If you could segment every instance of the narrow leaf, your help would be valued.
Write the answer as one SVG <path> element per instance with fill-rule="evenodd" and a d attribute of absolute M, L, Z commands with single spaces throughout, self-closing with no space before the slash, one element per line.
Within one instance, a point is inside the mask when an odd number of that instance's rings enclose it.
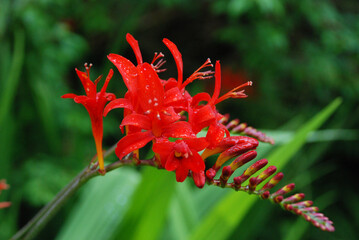
<path fill-rule="evenodd" d="M 116 227 L 116 231 L 112 238 L 113 239 L 136 239 L 140 240 L 147 239 L 145 240 L 158 239 L 164 226 L 166 216 L 167 218 L 168 209 L 174 192 L 175 186 L 174 188 L 175 181 L 173 177 L 173 173 L 171 173 L 152 168 L 144 168 L 143 171 L 142 180 L 131 199 L 131 205 L 120 225 Z"/>

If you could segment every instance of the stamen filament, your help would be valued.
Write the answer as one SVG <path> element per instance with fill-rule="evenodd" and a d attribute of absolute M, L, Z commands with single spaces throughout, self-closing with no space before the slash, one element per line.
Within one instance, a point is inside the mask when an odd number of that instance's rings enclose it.
<path fill-rule="evenodd" d="M 210 70 L 209 71 L 201 72 L 199 71 L 202 69 L 208 67 L 213 67 L 213 64 L 212 64 L 210 59 L 208 58 L 204 64 L 200 67 L 189 77 L 188 77 L 182 85 L 181 88 L 182 89 L 190 83 L 197 79 L 208 79 L 212 77 L 212 74 L 214 74 L 214 72 Z"/>
<path fill-rule="evenodd" d="M 153 59 L 151 63 L 152 68 L 158 73 L 166 71 L 168 69 L 160 69 L 160 67 L 161 67 L 167 62 L 164 60 L 159 58 L 165 57 L 163 56 L 165 55 L 161 52 L 158 54 L 156 51 Z M 160 59 L 155 65 L 154 63 L 159 59 Z"/>
<path fill-rule="evenodd" d="M 252 86 L 252 81 L 249 81 L 233 89 L 225 94 L 219 98 L 215 100 L 214 104 L 216 104 L 225 100 L 229 98 L 245 98 L 248 96 L 243 92 L 246 90 L 236 91 L 239 89 L 248 86 Z"/>

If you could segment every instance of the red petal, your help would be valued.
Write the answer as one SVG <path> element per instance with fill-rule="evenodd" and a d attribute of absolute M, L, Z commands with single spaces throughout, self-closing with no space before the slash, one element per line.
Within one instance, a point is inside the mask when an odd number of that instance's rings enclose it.
<path fill-rule="evenodd" d="M 172 150 L 175 143 L 173 142 L 165 141 L 167 142 L 157 142 L 153 144 L 153 146 L 152 150 L 157 153 L 160 154 L 169 154 Z"/>
<path fill-rule="evenodd" d="M 111 68 L 107 76 L 104 84 L 101 90 L 101 94 L 104 94 L 106 91 L 108 84 L 111 79 L 113 75 L 113 71 Z"/>
<path fill-rule="evenodd" d="M 159 155 L 161 163 L 162 166 L 164 167 L 168 158 L 168 157 L 173 149 L 173 147 L 175 143 L 171 142 L 167 139 L 163 138 L 157 138 L 156 141 L 153 145 L 152 149 L 155 153 Z"/>
<path fill-rule="evenodd" d="M 126 108 L 131 110 L 132 111 L 133 111 L 133 107 L 130 101 L 131 100 L 129 100 L 125 98 L 120 98 L 112 101 L 108 104 L 106 106 L 104 110 L 104 116 L 106 116 L 110 110 L 117 108 Z"/>
<path fill-rule="evenodd" d="M 67 93 L 69 94 L 64 94 L 64 95 L 60 97 L 62 98 L 69 98 L 73 99 L 78 96 L 78 95 L 71 93 Z"/>
<path fill-rule="evenodd" d="M 138 127 L 141 129 L 149 130 L 152 126 L 151 119 L 147 116 L 141 114 L 133 113 L 132 114 L 125 116 L 121 124 L 121 127 L 130 125 L 133 126 Z"/>
<path fill-rule="evenodd" d="M 138 42 L 131 34 L 127 33 L 126 38 L 127 41 L 130 45 L 134 52 L 136 56 L 137 62 L 138 64 L 142 64 L 143 63 L 142 58 L 141 52 L 139 47 Z"/>
<path fill-rule="evenodd" d="M 90 80 L 88 75 L 87 74 L 87 73 L 80 71 L 77 69 L 75 69 L 77 74 L 80 79 L 85 90 L 87 96 L 91 97 L 95 97 L 97 92 L 96 87 L 96 85 Z"/>
<path fill-rule="evenodd" d="M 123 80 L 128 89 L 131 93 L 135 94 L 137 90 L 137 78 L 138 74 L 137 73 L 137 69 L 133 64 L 132 62 L 125 58 L 119 55 L 115 54 L 108 54 L 108 59 L 116 66 L 123 78 Z"/>
<path fill-rule="evenodd" d="M 177 67 L 178 75 L 178 80 L 177 78 L 178 83 L 178 87 L 180 88 L 182 84 L 183 78 L 183 65 L 182 56 L 177 47 L 174 43 L 169 40 L 165 38 L 164 37 L 163 41 L 172 54 L 176 63 Z"/>
<path fill-rule="evenodd" d="M 166 91 L 172 88 L 177 87 L 178 83 L 177 85 L 177 80 L 173 78 L 169 78 L 168 80 L 164 82 L 164 86 L 165 90 Z"/>
<path fill-rule="evenodd" d="M 181 164 L 176 170 L 176 181 L 178 182 L 182 182 L 186 179 L 188 175 L 189 169 L 184 167 Z"/>
<path fill-rule="evenodd" d="M 208 143 L 205 137 L 200 137 L 202 138 L 194 138 L 184 139 L 185 143 L 187 144 L 190 149 L 193 149 L 198 152 L 199 151 L 201 151 L 208 146 Z"/>
<path fill-rule="evenodd" d="M 203 128 L 208 126 L 216 120 L 216 114 L 215 110 L 213 110 L 211 106 L 207 104 L 194 113 L 193 114 L 192 126 L 193 126 L 195 132 L 198 132 L 203 129 Z"/>
<path fill-rule="evenodd" d="M 173 108 L 174 107 L 167 107 L 162 111 L 160 115 L 163 126 L 165 126 L 172 123 L 177 121 L 181 118 L 179 114 L 177 114 Z"/>
<path fill-rule="evenodd" d="M 222 128 L 217 124 L 212 124 L 214 125 L 210 125 L 210 126 L 207 133 L 206 138 L 210 144 L 209 148 L 213 148 L 217 146 L 223 139 L 225 135 L 226 132 L 224 128 Z"/>
<path fill-rule="evenodd" d="M 192 156 L 186 159 L 187 158 L 183 158 L 182 160 L 182 164 L 187 168 L 193 171 L 194 172 L 204 171 L 205 169 L 205 165 L 204 161 L 201 157 L 197 152 L 192 152 L 193 154 Z"/>
<path fill-rule="evenodd" d="M 211 103 L 209 103 L 214 105 L 216 100 L 218 99 L 220 93 L 221 83 L 221 73 L 220 62 L 218 61 L 216 61 L 215 68 L 215 87 L 214 92 L 211 101 Z"/>
<path fill-rule="evenodd" d="M 104 96 L 107 100 L 108 101 L 112 101 L 116 99 L 116 98 L 115 94 L 111 93 L 105 93 Z"/>
<path fill-rule="evenodd" d="M 199 93 L 195 95 L 192 99 L 192 103 L 191 103 L 193 107 L 199 105 L 200 102 L 203 101 L 209 102 L 211 98 L 209 94 L 205 92 L 201 92 L 203 93 Z"/>
<path fill-rule="evenodd" d="M 94 97 L 93 99 L 88 97 L 89 96 L 85 96 L 81 95 L 82 96 L 76 96 L 74 99 L 75 102 L 77 103 L 84 104 L 86 102 L 90 101 L 92 99 L 94 103 L 96 101 Z"/>
<path fill-rule="evenodd" d="M 180 138 L 188 138 L 195 137 L 195 135 L 192 130 L 191 126 L 189 123 L 184 121 L 179 121 L 181 122 L 176 122 L 171 124 L 163 129 L 162 135 L 165 137 Z"/>
<path fill-rule="evenodd" d="M 151 109 L 157 109 L 163 106 L 164 94 L 164 89 L 162 84 L 157 74 L 150 64 L 146 63 L 138 66 L 139 77 L 138 80 L 138 94 L 139 102 L 144 111 Z"/>
<path fill-rule="evenodd" d="M 176 87 L 170 89 L 165 92 L 165 103 L 168 105 L 172 105 L 172 104 L 182 100 L 184 100 L 183 96 L 180 90 Z"/>
<path fill-rule="evenodd" d="M 168 158 L 166 162 L 165 169 L 169 171 L 172 171 L 177 169 L 180 165 L 180 160 L 175 157 L 173 152 L 172 151 Z"/>
<path fill-rule="evenodd" d="M 115 152 L 119 159 L 121 159 L 128 154 L 144 146 L 154 138 L 154 137 L 150 131 L 145 131 L 147 132 L 141 132 L 130 134 L 122 138 L 118 143 Z"/>

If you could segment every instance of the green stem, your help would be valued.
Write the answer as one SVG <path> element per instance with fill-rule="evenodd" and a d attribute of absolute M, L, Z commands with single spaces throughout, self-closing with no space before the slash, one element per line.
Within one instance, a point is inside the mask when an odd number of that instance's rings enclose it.
<path fill-rule="evenodd" d="M 86 167 L 83 171 L 78 174 L 71 182 L 56 195 L 54 199 L 50 202 L 42 209 L 21 229 L 10 239 L 15 240 L 24 239 L 28 240 L 33 239 L 36 235 L 46 224 L 57 212 L 72 195 L 83 185 L 89 180 L 94 177 L 100 175 L 97 169 L 97 164 L 95 165 Z M 105 167 L 106 171 L 108 172 L 123 166 L 126 165 L 133 165 L 132 160 L 124 159 L 124 160 L 116 162 Z M 114 152 L 116 144 L 104 153 L 104 157 L 106 157 Z"/>
<path fill-rule="evenodd" d="M 24 30 L 19 27 L 15 28 L 14 41 L 14 47 L 11 66 L 10 69 L 7 81 L 4 84 L 4 88 L 1 92 L 0 101 L 0 126 L 2 126 L 7 114 L 8 114 L 13 100 L 15 96 L 21 74 L 21 70 L 24 62 L 25 48 L 25 37 Z"/>

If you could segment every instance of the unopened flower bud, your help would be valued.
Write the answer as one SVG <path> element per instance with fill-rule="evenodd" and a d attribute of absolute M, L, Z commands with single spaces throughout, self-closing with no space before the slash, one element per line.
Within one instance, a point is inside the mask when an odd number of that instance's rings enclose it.
<path fill-rule="evenodd" d="M 304 201 L 293 204 L 290 204 L 294 207 L 298 207 L 302 208 L 305 207 L 309 207 L 313 205 L 313 202 L 309 200 L 305 201 Z"/>
<path fill-rule="evenodd" d="M 263 192 L 271 189 L 279 183 L 282 179 L 284 175 L 282 175 L 284 174 L 280 172 L 278 173 L 268 182 L 264 185 L 260 191 L 262 191 Z"/>
<path fill-rule="evenodd" d="M 239 119 L 235 119 L 231 121 L 226 125 L 226 127 L 229 131 L 230 130 L 237 126 L 239 123 Z"/>
<path fill-rule="evenodd" d="M 247 127 L 247 123 L 242 123 L 240 124 L 234 128 L 233 127 L 232 132 L 239 133 L 243 132 Z"/>
<path fill-rule="evenodd" d="M 245 142 L 241 142 L 231 147 L 220 154 L 213 168 L 217 170 L 228 160 L 234 157 L 244 153 L 250 150 L 254 149 L 258 146 L 258 142 L 256 139 L 247 137 L 245 140 Z"/>
<path fill-rule="evenodd" d="M 276 192 L 272 194 L 271 195 L 272 198 L 275 198 L 277 196 L 286 194 L 293 190 L 295 188 L 295 184 L 294 183 L 290 183 L 292 184 L 289 184 L 283 187 Z"/>
<path fill-rule="evenodd" d="M 206 175 L 207 181 L 211 183 L 212 181 L 213 183 L 213 180 L 216 174 L 216 171 L 212 168 L 211 168 L 206 171 Z"/>
<path fill-rule="evenodd" d="M 284 197 L 280 195 L 275 197 L 274 196 L 273 200 L 275 203 L 279 203 L 282 202 L 283 198 Z"/>
<path fill-rule="evenodd" d="M 305 196 L 305 194 L 301 193 L 297 193 L 299 194 L 295 194 L 283 200 L 283 203 L 294 203 L 302 200 Z"/>
<path fill-rule="evenodd" d="M 232 171 L 234 171 L 238 168 L 242 166 L 252 160 L 257 156 L 257 152 L 253 150 L 243 154 L 235 159 L 229 166 L 231 167 Z"/>
<path fill-rule="evenodd" d="M 197 173 L 196 172 L 192 172 L 193 179 L 195 184 L 198 188 L 203 188 L 203 187 L 205 184 L 205 178 L 204 171 L 201 171 Z"/>
<path fill-rule="evenodd" d="M 262 159 L 253 164 L 248 168 L 247 168 L 243 174 L 245 176 L 251 177 L 249 176 L 251 176 L 258 171 L 264 167 L 268 162 L 268 160 L 266 159 Z"/>
<path fill-rule="evenodd" d="M 269 191 L 265 191 L 265 192 L 261 194 L 262 199 L 268 199 L 270 195 L 270 192 Z"/>

